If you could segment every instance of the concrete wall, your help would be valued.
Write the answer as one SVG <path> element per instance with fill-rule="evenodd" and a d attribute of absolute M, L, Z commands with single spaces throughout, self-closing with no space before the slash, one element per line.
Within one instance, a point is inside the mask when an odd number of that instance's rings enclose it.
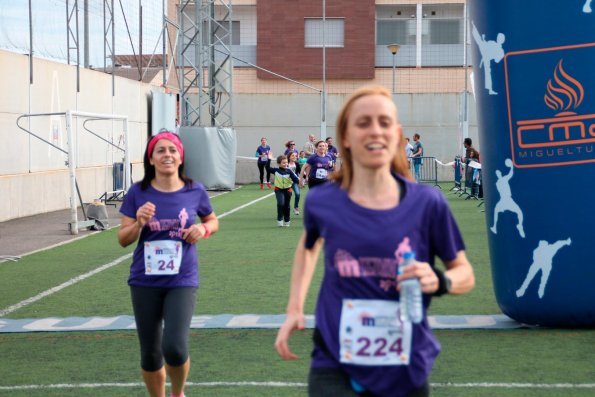
<path fill-rule="evenodd" d="M 262 136 L 266 137 L 275 155 L 282 153 L 285 149 L 284 143 L 291 139 L 295 140 L 298 149 L 301 149 L 310 133 L 321 136 L 321 115 L 320 96 L 316 94 L 235 94 L 233 106 L 235 118 L 234 126 L 237 133 L 238 156 L 253 157 Z M 462 107 L 462 94 L 398 94 L 394 96 L 405 135 L 411 138 L 415 132 L 420 133 L 426 156 L 436 157 L 441 163 L 451 162 L 456 154 L 463 154 L 462 135 L 462 127 L 459 120 Z M 335 128 L 337 116 L 347 94 L 328 95 L 328 108 L 326 136 L 335 136 Z M 236 180 L 244 182 L 257 182 L 256 164 L 250 168 L 250 160 L 240 160 L 243 167 L 238 171 Z M 469 94 L 469 136 L 473 139 L 475 147 L 481 152 L 481 148 L 478 143 L 474 98 Z M 446 167 L 439 165 L 439 180 L 453 180 L 453 171 L 451 166 Z M 249 171 L 254 167 L 254 172 Z"/>
<path fill-rule="evenodd" d="M 33 84 L 29 84 L 28 56 L 0 51 L 0 81 L 6 92 L 0 98 L 0 140 L 6 145 L 0 160 L 0 221 L 56 210 L 68 208 L 70 200 L 68 174 L 65 154 L 30 135 L 17 127 L 17 118 L 23 114 L 64 112 L 68 110 L 94 113 L 127 115 L 131 157 L 135 163 L 133 177 L 138 177 L 139 168 L 147 135 L 148 102 L 150 95 L 150 86 L 132 80 L 116 78 L 116 95 L 112 97 L 112 83 L 110 75 L 80 68 L 80 93 L 76 89 L 76 67 L 39 59 L 34 59 Z M 77 178 L 83 201 L 90 202 L 113 188 L 112 173 L 112 163 L 122 161 L 122 153 L 83 129 L 83 118 L 75 118 L 73 122 L 74 140 L 77 150 L 75 161 L 77 165 Z M 18 124 L 66 151 L 67 145 L 65 116 L 44 116 L 31 118 L 22 118 Z M 114 121 L 88 121 L 86 127 L 109 141 L 122 144 L 122 123 Z"/>
<path fill-rule="evenodd" d="M 116 78 L 116 95 L 112 97 L 111 75 L 84 69 L 80 69 L 80 92 L 76 92 L 76 67 L 38 59 L 34 63 L 34 83 L 29 85 L 28 58 L 24 55 L 0 51 L 0 78 L 5 94 L 0 97 L 0 139 L 6 144 L 0 162 L 0 221 L 68 208 L 70 198 L 66 155 L 31 136 L 17 127 L 17 118 L 22 114 L 61 112 L 72 110 L 96 113 L 127 115 L 134 180 L 142 178 L 142 157 L 147 138 L 150 91 L 158 88 L 127 79 Z M 262 136 L 266 136 L 275 154 L 282 152 L 286 141 L 293 138 L 300 149 L 310 132 L 321 137 L 321 111 L 320 94 L 249 94 L 241 93 L 233 97 L 234 127 L 237 133 L 237 156 L 252 158 Z M 451 161 L 455 155 L 462 153 L 460 114 L 462 95 L 441 92 L 440 94 L 396 94 L 395 98 L 406 135 L 410 137 L 416 132 L 420 133 L 427 154 L 444 163 Z M 122 161 L 122 154 L 83 129 L 81 119 L 74 122 L 77 170 L 77 179 L 84 202 L 90 202 L 113 188 L 112 163 Z M 21 120 L 20 125 L 62 148 L 66 148 L 67 142 L 64 116 L 45 116 Z M 121 123 L 101 121 L 88 123 L 88 127 L 108 140 L 121 144 Z M 335 121 L 346 94 L 333 94 L 328 96 L 327 136 L 334 136 Z M 258 181 L 254 160 L 241 159 L 237 160 L 236 180 L 239 184 Z M 479 151 L 473 99 L 470 95 L 470 135 Z M 452 167 L 439 167 L 439 180 L 452 180 Z"/>

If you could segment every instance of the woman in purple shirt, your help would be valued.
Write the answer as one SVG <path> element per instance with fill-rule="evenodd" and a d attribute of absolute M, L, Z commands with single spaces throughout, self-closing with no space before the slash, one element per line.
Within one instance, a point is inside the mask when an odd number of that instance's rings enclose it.
<path fill-rule="evenodd" d="M 165 397 L 165 381 L 168 374 L 171 381 L 171 396 L 183 397 L 185 384 L 190 366 L 188 343 L 190 324 L 196 299 L 196 290 L 199 284 L 197 242 L 208 237 L 218 230 L 218 221 L 209 201 L 205 188 L 184 175 L 184 152 L 182 143 L 176 134 L 168 132 L 156 134 L 148 143 L 144 158 L 145 174 L 142 181 L 133 185 L 126 194 L 120 211 L 123 215 L 118 235 L 119 244 L 125 247 L 139 240 L 134 253 L 128 281 L 131 291 L 132 302 L 141 350 L 141 364 L 143 380 L 151 396 Z M 202 223 L 195 224 L 198 217 Z"/>
<path fill-rule="evenodd" d="M 300 186 L 303 187 L 307 179 L 309 188 L 312 188 L 321 184 L 327 181 L 331 173 L 334 169 L 334 162 L 331 156 L 327 152 L 327 143 L 322 140 L 315 143 L 316 153 L 309 157 L 300 174 Z"/>
<path fill-rule="evenodd" d="M 433 295 L 466 293 L 474 287 L 473 270 L 465 254 L 463 241 L 453 217 L 442 194 L 434 188 L 412 182 L 404 152 L 405 143 L 390 92 L 382 87 L 364 87 L 352 94 L 343 107 L 337 121 L 337 138 L 344 161 L 342 168 L 333 175 L 333 181 L 310 191 L 306 201 L 304 216 L 305 230 L 297 246 L 291 279 L 291 286 L 286 319 L 279 332 L 275 344 L 276 350 L 284 360 L 298 359 L 289 349 L 288 342 L 293 331 L 304 328 L 304 303 L 320 250 L 324 242 L 324 276 L 317 301 L 313 351 L 309 379 L 309 395 L 418 397 L 429 395 L 428 376 L 441 347 L 428 326 L 427 309 Z M 403 320 L 399 315 L 401 281 L 411 278 L 418 278 L 423 294 L 423 317 L 420 323 Z M 397 277 L 397 269 L 403 260 L 403 253 L 414 251 L 418 258 Z M 445 272 L 434 266 L 434 256 L 439 256 L 447 268 Z"/>
<path fill-rule="evenodd" d="M 267 143 L 267 138 L 263 137 L 261 139 L 261 145 L 258 146 L 256 150 L 255 155 L 257 158 L 257 166 L 259 171 L 260 189 L 263 189 L 264 185 L 264 172 L 266 168 L 266 183 L 268 188 L 271 188 L 270 181 L 271 170 L 270 169 L 270 164 L 273 154 L 270 147 Z"/>

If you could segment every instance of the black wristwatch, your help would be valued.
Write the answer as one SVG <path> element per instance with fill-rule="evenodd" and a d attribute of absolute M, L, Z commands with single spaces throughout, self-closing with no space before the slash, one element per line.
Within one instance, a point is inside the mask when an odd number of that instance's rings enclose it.
<path fill-rule="evenodd" d="M 444 275 L 445 282 L 446 288 L 446 293 L 450 293 L 452 286 L 452 281 L 445 273 Z"/>
<path fill-rule="evenodd" d="M 438 278 L 439 284 L 437 291 L 435 291 L 433 295 L 435 296 L 439 296 L 450 293 L 450 291 L 452 287 L 452 282 L 450 278 L 442 271 L 434 267 L 432 268 Z"/>

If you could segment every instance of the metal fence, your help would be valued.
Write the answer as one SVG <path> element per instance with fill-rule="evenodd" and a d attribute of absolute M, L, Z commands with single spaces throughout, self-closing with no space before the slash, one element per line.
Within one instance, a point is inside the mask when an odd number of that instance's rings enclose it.
<path fill-rule="evenodd" d="M 413 175 L 419 183 L 430 183 L 439 188 L 441 188 L 438 183 L 438 165 L 435 157 L 423 157 L 419 158 L 411 158 L 412 169 L 411 170 Z"/>

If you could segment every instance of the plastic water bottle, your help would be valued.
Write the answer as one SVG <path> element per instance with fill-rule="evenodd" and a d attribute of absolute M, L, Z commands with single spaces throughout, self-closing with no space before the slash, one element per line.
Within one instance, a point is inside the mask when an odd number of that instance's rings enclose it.
<path fill-rule="evenodd" d="M 423 307 L 421 286 L 418 278 L 412 278 L 402 281 L 400 284 L 400 315 L 402 321 L 409 321 L 416 324 L 421 322 L 423 318 Z M 403 255 L 403 262 L 399 268 L 399 274 L 401 274 L 403 269 L 411 264 L 415 258 L 415 254 L 412 252 L 405 252 Z"/>

